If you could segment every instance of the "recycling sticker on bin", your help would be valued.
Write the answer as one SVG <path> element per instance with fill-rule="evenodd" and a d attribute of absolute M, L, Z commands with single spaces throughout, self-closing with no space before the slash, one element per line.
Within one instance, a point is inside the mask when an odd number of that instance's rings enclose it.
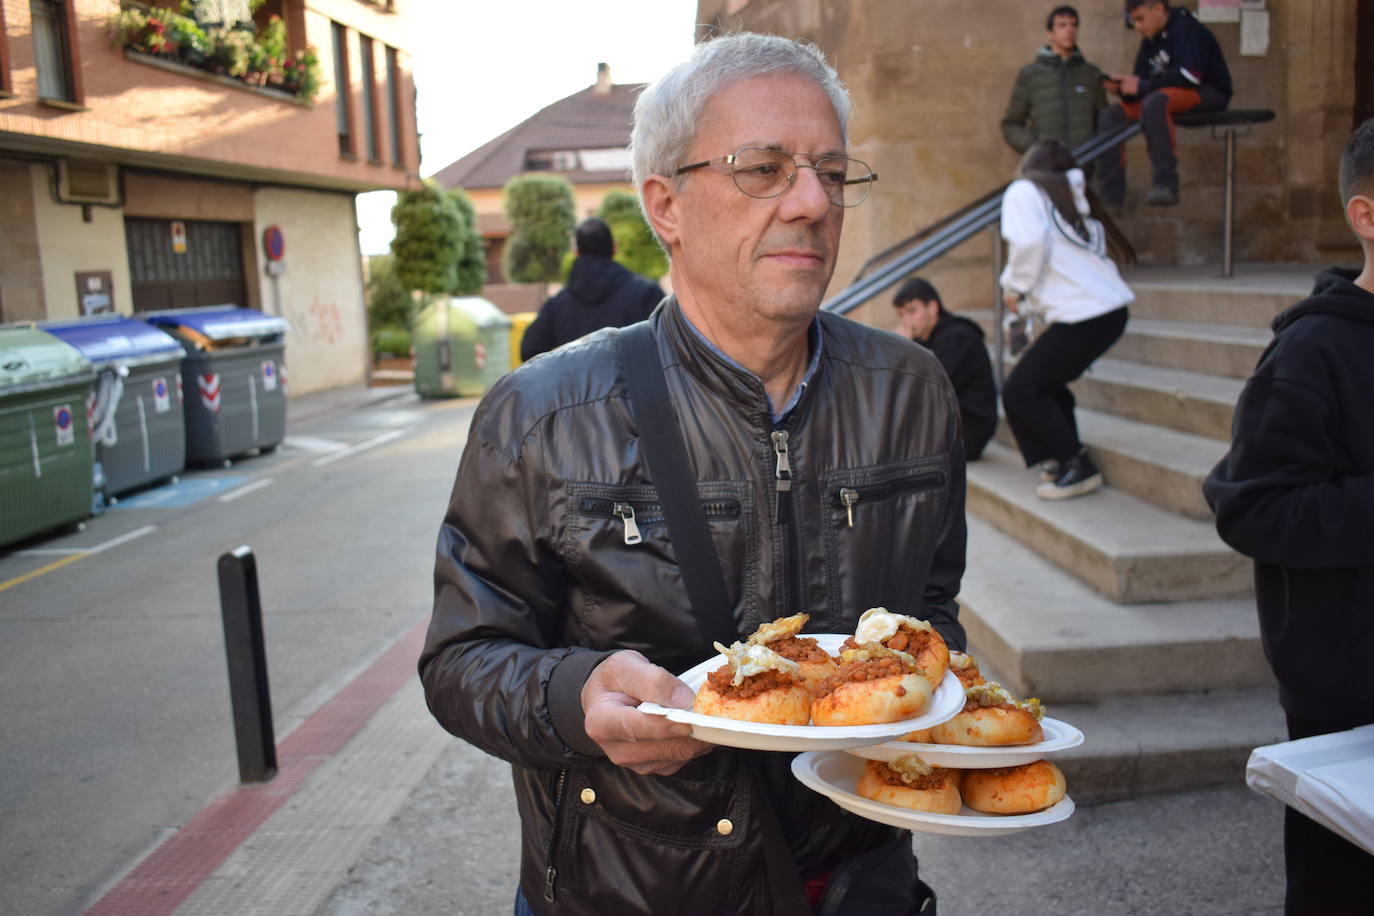
<path fill-rule="evenodd" d="M 152 380 L 152 387 L 155 409 L 157 413 L 167 412 L 170 408 L 170 394 L 166 378 L 158 377 Z"/>
<path fill-rule="evenodd" d="M 274 362 L 270 360 L 266 360 L 261 363 L 261 371 L 264 391 L 273 391 L 277 389 L 278 383 L 276 369 Z"/>
<path fill-rule="evenodd" d="M 73 417 L 73 413 L 70 405 L 65 404 L 53 407 L 56 442 L 59 446 L 74 444 L 75 439 Z"/>

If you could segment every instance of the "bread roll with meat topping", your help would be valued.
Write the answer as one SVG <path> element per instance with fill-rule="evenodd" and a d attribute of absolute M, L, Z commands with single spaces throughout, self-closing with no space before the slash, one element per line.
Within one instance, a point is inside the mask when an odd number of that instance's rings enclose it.
<path fill-rule="evenodd" d="M 977 811 L 994 814 L 1026 814 L 1046 809 L 1059 802 L 1066 795 L 1066 781 L 1058 766 L 1047 760 L 1040 760 L 1023 766 L 987 769 L 965 770 L 961 783 L 961 793 L 965 804 Z"/>
<path fill-rule="evenodd" d="M 837 673 L 823 680 L 817 688 L 811 711 L 814 724 L 821 726 L 848 726 L 894 722 L 919 716 L 927 709 L 933 697 L 933 690 L 909 655 L 872 642 L 857 649 L 845 649 L 841 654 L 841 665 Z"/>
<path fill-rule="evenodd" d="M 970 746 L 1005 746 L 1035 743 L 1043 740 L 1044 734 L 1040 721 L 1044 711 L 1036 697 L 1023 702 L 1018 702 L 996 682 L 970 687 L 965 691 L 966 701 L 962 710 L 951 719 L 930 728 L 930 741 L 939 744 Z"/>
<path fill-rule="evenodd" d="M 710 673 L 696 695 L 692 709 L 697 713 L 745 721 L 785 725 L 808 725 L 811 715 L 811 694 L 800 677 L 797 664 L 760 645 L 751 646 L 736 642 L 728 649 L 719 643 L 714 645 L 726 658 L 726 664 Z"/>
<path fill-rule="evenodd" d="M 947 814 L 957 814 L 961 807 L 960 793 L 954 771 L 926 765 L 914 756 L 905 756 L 886 763 L 869 759 L 856 787 L 857 794 L 871 800 L 909 809 Z"/>
<path fill-rule="evenodd" d="M 878 643 L 887 648 L 903 652 L 912 657 L 933 690 L 937 689 L 950 665 L 950 652 L 944 640 L 928 621 L 905 615 L 890 612 L 885 607 L 869 608 L 861 615 L 853 637 L 846 640 L 843 647 L 852 649 L 870 643 Z"/>
<path fill-rule="evenodd" d="M 770 623 L 761 625 L 746 642 L 751 645 L 765 645 L 785 658 L 798 663 L 800 676 L 809 690 L 814 691 L 820 682 L 837 671 L 839 666 L 835 659 L 820 647 L 816 638 L 798 635 L 810 618 L 808 614 L 801 613 L 775 620 Z"/>

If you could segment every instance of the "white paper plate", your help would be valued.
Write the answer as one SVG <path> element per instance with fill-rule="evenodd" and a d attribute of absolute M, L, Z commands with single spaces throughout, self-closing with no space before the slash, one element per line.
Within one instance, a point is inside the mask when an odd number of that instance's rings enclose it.
<path fill-rule="evenodd" d="M 1011 746 L 985 747 L 922 743 L 897 740 L 875 745 L 850 749 L 849 753 L 860 757 L 888 762 L 902 756 L 915 755 L 929 765 L 973 769 L 1015 766 L 1032 762 L 1080 745 L 1084 742 L 1083 733 L 1072 725 L 1046 716 L 1041 722 L 1045 740 L 1032 744 Z"/>
<path fill-rule="evenodd" d="M 947 672 L 926 712 L 919 717 L 886 724 L 839 727 L 773 725 L 736 720 L 702 714 L 686 709 L 668 708 L 646 701 L 638 707 L 642 712 L 665 716 L 671 721 L 692 725 L 692 737 L 719 745 L 749 749 L 779 751 L 840 750 L 885 742 L 913 730 L 930 727 L 950 719 L 964 707 L 964 690 L 953 672 Z M 709 673 L 723 664 L 722 656 L 716 655 L 679 676 L 696 693 Z M 800 634 L 815 638 L 825 651 L 836 655 L 847 634 Z"/>
<path fill-rule="evenodd" d="M 841 807 L 861 817 L 904 829 L 937 834 L 985 837 L 1006 835 L 1064 820 L 1073 814 L 1076 806 L 1068 796 L 1044 811 L 1022 815 L 998 815 L 981 813 L 964 806 L 958 815 L 938 814 L 907 809 L 863 798 L 856 793 L 857 782 L 866 764 L 863 759 L 843 752 L 809 752 L 798 755 L 793 761 L 792 770 L 797 779 L 809 788 L 829 798 Z"/>

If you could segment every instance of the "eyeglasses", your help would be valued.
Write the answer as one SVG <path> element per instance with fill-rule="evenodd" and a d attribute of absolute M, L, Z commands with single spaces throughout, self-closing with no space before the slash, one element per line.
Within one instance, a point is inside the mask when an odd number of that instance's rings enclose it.
<path fill-rule="evenodd" d="M 753 198 L 766 199 L 781 195 L 791 187 L 800 168 L 812 168 L 832 204 L 843 207 L 857 206 L 865 200 L 878 176 L 862 161 L 845 157 L 823 157 L 810 164 L 797 163 L 795 155 L 785 151 L 744 146 L 733 154 L 678 167 L 675 174 L 679 176 L 687 172 L 717 164 L 731 165 L 733 182 L 741 192 Z"/>

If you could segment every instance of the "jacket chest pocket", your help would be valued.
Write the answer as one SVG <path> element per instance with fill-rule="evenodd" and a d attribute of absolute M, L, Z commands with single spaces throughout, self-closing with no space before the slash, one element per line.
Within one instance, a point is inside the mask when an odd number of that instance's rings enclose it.
<path fill-rule="evenodd" d="M 701 636 L 687 596 L 658 493 L 651 485 L 570 484 L 558 549 L 572 579 L 573 610 L 580 643 L 593 648 L 633 648 L 672 671 L 682 670 L 702 660 Z M 699 484 L 699 496 L 727 589 L 741 612 L 748 614 L 757 606 L 758 553 L 753 494 L 748 484 L 726 481 Z M 681 650 L 681 657 L 663 654 Z"/>
<path fill-rule="evenodd" d="M 887 606 L 905 613 L 919 608 L 931 558 L 942 534 L 949 491 L 949 473 L 943 458 L 880 468 L 833 471 L 821 476 L 821 508 L 829 590 L 838 606 L 857 613 L 871 606 Z"/>

